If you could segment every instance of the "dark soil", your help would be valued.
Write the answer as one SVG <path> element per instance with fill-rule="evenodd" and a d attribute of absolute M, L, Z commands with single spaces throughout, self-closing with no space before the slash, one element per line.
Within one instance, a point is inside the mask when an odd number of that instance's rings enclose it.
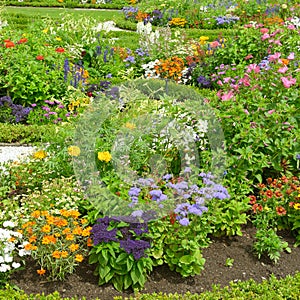
<path fill-rule="evenodd" d="M 192 293 L 199 293 L 211 289 L 212 284 L 218 284 L 222 287 L 228 285 L 230 281 L 244 281 L 252 278 L 258 282 L 268 278 L 273 273 L 278 279 L 290 274 L 291 275 L 300 270 L 300 247 L 296 248 L 293 247 L 294 239 L 286 232 L 279 233 L 290 245 L 292 253 L 282 253 L 281 257 L 278 263 L 274 264 L 267 258 L 258 260 L 252 250 L 252 246 L 254 241 L 255 229 L 247 226 L 243 231 L 243 237 L 238 237 L 214 238 L 211 245 L 207 248 L 203 250 L 203 255 L 206 260 L 205 268 L 200 275 L 188 278 L 182 278 L 178 273 L 170 271 L 167 266 L 163 266 L 155 268 L 141 293 L 163 292 L 168 293 L 185 293 L 189 291 Z M 36 272 L 36 266 L 32 262 L 27 265 L 25 270 L 19 271 L 14 274 L 11 282 L 16 285 L 27 293 L 43 293 L 47 294 L 57 291 L 64 297 L 68 297 L 77 296 L 80 300 L 83 296 L 87 299 L 94 299 L 97 297 L 102 300 L 111 300 L 115 296 L 126 296 L 133 295 L 132 291 L 121 293 L 115 290 L 112 285 L 98 286 L 97 281 L 97 277 L 93 275 L 94 266 L 84 263 L 77 269 L 76 273 L 71 275 L 63 282 L 49 282 L 43 281 Z M 230 258 L 234 260 L 232 267 L 226 266 L 226 259 Z"/>

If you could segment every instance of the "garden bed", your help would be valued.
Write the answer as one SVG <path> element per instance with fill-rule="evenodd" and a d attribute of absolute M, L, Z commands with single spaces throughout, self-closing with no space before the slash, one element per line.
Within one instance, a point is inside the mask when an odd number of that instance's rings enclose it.
<path fill-rule="evenodd" d="M 203 250 L 203 255 L 206 260 L 205 268 L 200 275 L 188 278 L 182 278 L 177 272 L 171 272 L 167 266 L 161 266 L 154 269 L 141 293 L 151 293 L 156 292 L 185 294 L 186 292 L 197 293 L 211 290 L 213 285 L 219 285 L 222 287 L 229 285 L 230 281 L 245 281 L 251 278 L 258 282 L 268 279 L 272 273 L 278 278 L 282 278 L 288 275 L 293 275 L 300 270 L 300 247 L 293 249 L 292 253 L 282 253 L 280 260 L 277 264 L 272 263 L 268 258 L 264 258 L 259 261 L 252 250 L 252 245 L 254 241 L 255 228 L 248 226 L 243 229 L 243 236 L 239 237 L 234 237 L 214 238 L 212 243 L 208 248 Z M 98 286 L 98 278 L 93 275 L 94 267 L 86 263 L 86 262 L 79 266 L 75 273 L 71 275 L 63 282 L 48 282 L 42 279 L 36 274 L 34 262 L 30 261 L 25 270 L 16 272 L 12 278 L 11 283 L 15 284 L 29 294 L 43 293 L 48 294 L 58 291 L 62 297 L 73 297 L 77 296 L 80 300 L 84 297 L 89 300 L 97 298 L 104 300 L 110 300 L 117 296 L 127 297 L 133 294 L 132 290 L 121 293 L 115 290 L 112 285 Z M 288 241 L 291 248 L 295 240 L 286 231 L 279 234 Z M 232 261 L 232 266 L 230 266 L 230 258 Z"/>

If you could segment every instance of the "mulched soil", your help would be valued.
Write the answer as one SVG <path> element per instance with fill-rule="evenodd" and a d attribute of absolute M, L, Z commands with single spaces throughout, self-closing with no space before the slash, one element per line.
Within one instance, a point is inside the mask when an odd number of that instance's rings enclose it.
<path fill-rule="evenodd" d="M 218 238 L 213 238 L 212 243 L 209 247 L 203 250 L 203 255 L 206 260 L 205 268 L 200 275 L 188 278 L 182 278 L 178 273 L 170 271 L 167 266 L 158 267 L 154 269 L 141 293 L 151 293 L 155 292 L 176 293 L 182 294 L 187 292 L 196 293 L 200 293 L 204 291 L 211 290 L 212 284 L 218 284 L 222 287 L 228 285 L 230 281 L 244 281 L 252 278 L 258 282 L 268 278 L 273 274 L 278 278 L 294 274 L 300 270 L 300 247 L 296 248 L 293 247 L 294 239 L 286 232 L 279 233 L 289 244 L 293 253 L 282 253 L 280 260 L 277 264 L 273 264 L 267 257 L 260 260 L 259 261 L 251 249 L 254 241 L 255 229 L 249 226 L 244 228 L 242 236 Z M 112 285 L 98 286 L 97 281 L 97 277 L 93 275 L 94 266 L 84 263 L 77 269 L 76 273 L 71 275 L 63 282 L 50 282 L 44 281 L 37 275 L 34 263 L 30 261 L 27 265 L 25 270 L 14 273 L 11 282 L 27 293 L 43 293 L 47 294 L 57 291 L 64 297 L 69 297 L 76 296 L 81 300 L 84 296 L 87 299 L 94 299 L 97 297 L 102 300 L 111 300 L 115 296 L 128 296 L 133 295 L 132 291 L 121 293 L 115 290 Z M 232 267 L 226 266 L 226 258 L 234 259 Z"/>

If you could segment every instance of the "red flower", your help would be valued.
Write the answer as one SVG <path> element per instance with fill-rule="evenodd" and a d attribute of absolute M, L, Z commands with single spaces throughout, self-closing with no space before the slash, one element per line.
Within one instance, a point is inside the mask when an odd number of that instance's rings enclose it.
<path fill-rule="evenodd" d="M 252 207 L 252 211 L 253 209 L 254 213 L 257 213 L 257 211 L 262 211 L 263 209 L 262 205 L 260 204 L 255 203 Z"/>
<path fill-rule="evenodd" d="M 174 213 L 171 213 L 170 216 L 170 222 L 173 226 L 176 220 L 176 216 L 178 216 Z"/>
<path fill-rule="evenodd" d="M 281 206 L 277 207 L 276 206 L 276 210 L 277 214 L 281 216 L 286 215 L 286 210 Z"/>
<path fill-rule="evenodd" d="M 59 53 L 61 53 L 65 52 L 65 49 L 61 47 L 58 47 L 58 49 L 57 47 L 55 51 Z"/>
<path fill-rule="evenodd" d="M 254 195 L 250 195 L 249 197 L 250 199 L 249 203 L 252 205 L 256 203 L 256 197 Z"/>
<path fill-rule="evenodd" d="M 26 43 L 28 40 L 27 38 L 21 38 L 18 42 L 18 44 Z"/>
<path fill-rule="evenodd" d="M 267 190 L 265 193 L 265 194 L 268 198 L 272 198 L 273 194 L 274 193 L 270 190 Z"/>
<path fill-rule="evenodd" d="M 271 184 L 273 180 L 271 179 L 273 178 L 267 178 L 267 180 L 266 180 L 268 184 Z"/>
<path fill-rule="evenodd" d="M 40 55 L 39 55 L 35 57 L 37 58 L 35 59 L 40 60 L 44 60 L 44 56 Z"/>
<path fill-rule="evenodd" d="M 280 190 L 276 190 L 275 192 L 275 196 L 278 198 L 282 197 L 283 195 Z"/>
<path fill-rule="evenodd" d="M 5 41 L 5 46 L 6 48 L 10 48 L 15 47 L 15 44 L 11 41 L 7 41 L 6 43 Z"/>

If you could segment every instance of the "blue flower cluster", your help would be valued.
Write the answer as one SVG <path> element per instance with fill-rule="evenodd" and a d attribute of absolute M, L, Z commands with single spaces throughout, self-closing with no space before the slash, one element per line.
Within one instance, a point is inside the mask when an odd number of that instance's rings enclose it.
<path fill-rule="evenodd" d="M 19 104 L 14 104 L 12 100 L 9 96 L 4 96 L 0 98 L 0 122 L 4 122 L 17 123 L 21 122 L 26 121 L 28 115 L 32 109 L 29 107 L 25 107 Z M 4 114 L 1 114 L 1 113 L 2 108 L 4 112 Z M 9 109 L 9 115 L 8 113 L 7 109 L 8 111 Z"/>
<path fill-rule="evenodd" d="M 222 27 L 226 27 L 228 25 L 233 24 L 239 21 L 240 18 L 236 16 L 217 16 L 219 17 L 215 17 L 215 21 L 217 22 L 216 25 Z"/>
<path fill-rule="evenodd" d="M 115 242 L 119 242 L 121 248 L 125 250 L 128 254 L 132 254 L 136 260 L 140 259 L 140 258 L 145 256 L 145 250 L 151 247 L 151 243 L 147 241 L 140 238 L 144 233 L 148 233 L 148 225 L 146 220 L 144 223 L 137 222 L 139 221 L 133 217 L 106 217 L 97 219 L 97 223 L 93 225 L 91 232 L 94 246 L 102 243 Z M 124 226 L 119 226 L 119 222 L 125 222 L 130 221 Z"/>
<path fill-rule="evenodd" d="M 130 207 L 134 207 L 138 203 L 139 197 L 144 187 L 147 189 L 152 201 L 154 201 L 159 204 L 159 207 L 163 207 L 163 201 L 168 200 L 168 195 L 172 197 L 177 204 L 174 211 L 180 224 L 186 227 L 189 223 L 188 215 L 190 214 L 200 216 L 208 209 L 204 204 L 208 200 L 217 199 L 222 200 L 231 198 L 226 188 L 220 184 L 216 183 L 214 180 L 214 176 L 210 173 L 200 173 L 199 177 L 202 183 L 200 188 L 197 184 L 190 184 L 181 177 L 174 179 L 170 173 L 163 176 L 162 181 L 160 181 L 160 187 L 156 186 L 154 179 L 150 178 L 140 178 L 137 182 L 136 186 L 131 187 L 128 193 L 131 200 Z M 142 215 L 142 211 L 135 211 L 136 216 Z M 185 173 L 191 172 L 190 168 L 186 168 Z"/>

